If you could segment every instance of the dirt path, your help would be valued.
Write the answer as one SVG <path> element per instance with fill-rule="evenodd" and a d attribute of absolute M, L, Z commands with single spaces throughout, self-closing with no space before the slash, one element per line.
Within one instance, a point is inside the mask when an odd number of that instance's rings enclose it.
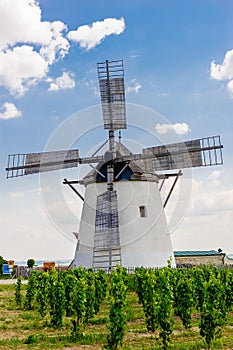
<path fill-rule="evenodd" d="M 17 281 L 17 279 L 0 279 L 0 286 L 1 284 L 4 285 L 15 284 Z M 22 284 L 27 284 L 28 282 L 28 280 L 22 280 Z"/>

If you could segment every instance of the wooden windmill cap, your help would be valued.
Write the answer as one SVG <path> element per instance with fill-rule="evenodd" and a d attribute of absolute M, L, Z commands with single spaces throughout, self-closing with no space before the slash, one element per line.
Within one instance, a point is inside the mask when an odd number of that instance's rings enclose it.
<path fill-rule="evenodd" d="M 119 177 L 114 181 L 125 181 L 123 180 L 132 181 L 147 181 L 158 182 L 158 177 L 156 174 L 146 173 L 143 161 L 141 160 L 137 160 L 135 161 L 131 161 L 127 163 L 125 162 L 120 162 L 116 163 L 115 168 L 115 176 L 116 178 L 118 173 L 125 167 L 125 169 Z M 103 162 L 98 163 L 96 167 L 91 170 L 83 179 L 83 184 L 86 186 L 92 183 L 97 183 L 106 182 L 107 164 Z M 132 155 L 132 152 L 124 145 L 122 143 L 116 142 L 116 152 L 122 156 Z M 105 177 L 101 176 L 102 173 Z M 124 166 L 127 164 L 127 167 Z"/>

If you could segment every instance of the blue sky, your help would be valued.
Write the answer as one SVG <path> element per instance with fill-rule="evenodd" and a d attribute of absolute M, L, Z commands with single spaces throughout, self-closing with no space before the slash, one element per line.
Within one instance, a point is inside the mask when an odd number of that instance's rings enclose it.
<path fill-rule="evenodd" d="M 101 127 L 102 120 L 98 107 L 93 108 L 93 119 L 85 109 L 99 104 L 98 86 L 96 67 L 98 61 L 124 59 L 127 103 L 140 105 L 155 111 L 153 116 L 138 107 L 139 117 L 133 114 L 133 107 L 128 106 L 128 119 L 131 126 L 122 134 L 134 147 L 154 146 L 153 137 L 148 136 L 148 131 L 155 135 L 155 140 L 169 142 L 178 138 L 185 140 L 220 134 L 224 145 L 224 166 L 197 169 L 184 175 L 167 209 L 168 219 L 170 216 L 173 246 L 175 250 L 200 250 L 221 248 L 228 253 L 233 253 L 233 214 L 232 154 L 233 60 L 233 2 L 229 0 L 215 1 L 179 0 L 144 0 L 109 1 L 71 0 L 67 1 L 0 0 L 0 187 L 1 191 L 0 208 L 0 229 L 1 235 L 0 254 L 9 259 L 27 259 L 31 257 L 38 259 L 73 258 L 75 247 L 72 231 L 78 231 L 78 223 L 81 211 L 81 204 L 71 191 L 61 185 L 61 179 L 82 177 L 87 169 L 72 170 L 41 178 L 38 175 L 6 180 L 7 154 L 38 152 L 44 150 L 49 140 L 60 148 L 72 139 L 82 155 L 89 153 L 106 138 L 106 133 Z M 181 212 L 177 209 L 182 198 L 179 191 L 187 183 L 191 189 L 186 211 Z M 69 117 L 79 112 L 76 129 L 70 130 Z M 64 198 L 57 198 L 52 190 L 55 185 L 61 191 Z M 163 125 L 164 134 L 159 128 L 155 129 L 158 124 Z M 56 133 L 60 135 L 60 145 L 56 138 Z M 138 127 L 133 126 L 138 117 Z M 90 131 L 92 125 L 98 127 Z"/>

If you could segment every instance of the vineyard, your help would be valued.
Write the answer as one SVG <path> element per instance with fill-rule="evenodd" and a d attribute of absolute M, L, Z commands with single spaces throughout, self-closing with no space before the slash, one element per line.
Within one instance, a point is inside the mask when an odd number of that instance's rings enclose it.
<path fill-rule="evenodd" d="M 233 271 L 227 268 L 221 269 L 214 267 L 197 267 L 190 269 L 173 269 L 169 267 L 158 269 L 136 268 L 134 274 L 128 274 L 124 268 L 118 267 L 108 275 L 103 271 L 94 272 L 80 267 L 76 269 L 58 272 L 54 270 L 48 272 L 32 270 L 27 286 L 23 285 L 20 277 L 14 286 L 0 286 L 0 349 L 107 349 L 217 349 L 233 349 Z"/>

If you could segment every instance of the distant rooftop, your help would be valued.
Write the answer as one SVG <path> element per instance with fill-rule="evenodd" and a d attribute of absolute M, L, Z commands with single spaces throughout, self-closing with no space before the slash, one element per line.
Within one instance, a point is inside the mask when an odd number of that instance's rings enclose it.
<path fill-rule="evenodd" d="M 207 256 L 220 255 L 224 255 L 226 254 L 222 251 L 208 250 L 210 251 L 174 251 L 174 253 L 175 257 L 188 256 Z"/>

